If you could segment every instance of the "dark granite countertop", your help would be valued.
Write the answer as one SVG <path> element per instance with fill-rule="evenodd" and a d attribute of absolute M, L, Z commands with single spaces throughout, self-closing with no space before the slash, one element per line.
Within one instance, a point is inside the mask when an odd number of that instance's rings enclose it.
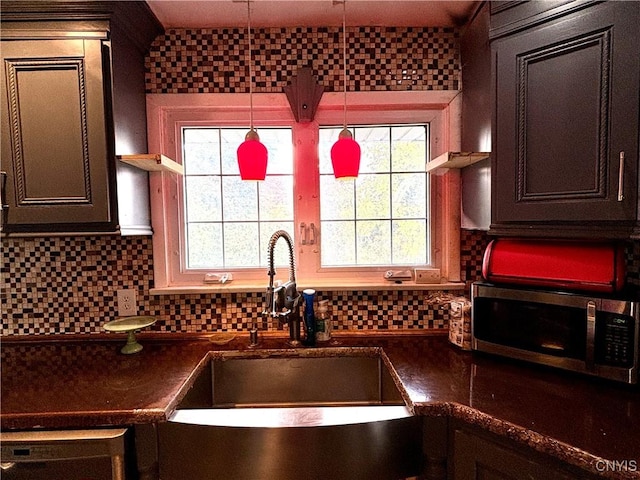
<path fill-rule="evenodd" d="M 449 344 L 444 336 L 413 336 L 339 337 L 340 346 L 381 346 L 397 375 L 415 413 L 423 415 L 446 415 L 477 426 L 593 472 L 597 460 L 634 460 L 640 464 L 640 390 L 559 371 L 464 352 Z M 187 338 L 170 335 L 164 338 L 141 336 L 144 349 L 136 355 L 123 355 L 118 352 L 123 340 L 59 341 L 3 341 L 1 348 L 2 369 L 0 426 L 3 430 L 42 428 L 78 428 L 111 425 L 127 425 L 165 421 L 188 386 L 195 370 L 210 350 L 238 350 L 247 348 L 247 336 L 243 335 L 225 346 L 214 345 L 206 338 Z M 261 348 L 287 348 L 283 338 L 262 338 Z M 626 472 L 627 478 L 640 478 L 640 472 Z"/>

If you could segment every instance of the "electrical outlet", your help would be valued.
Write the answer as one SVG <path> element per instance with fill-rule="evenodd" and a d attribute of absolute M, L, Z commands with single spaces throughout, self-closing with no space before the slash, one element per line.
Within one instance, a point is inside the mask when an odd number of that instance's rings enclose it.
<path fill-rule="evenodd" d="M 132 289 L 121 289 L 117 291 L 117 307 L 119 316 L 132 316 L 137 315 L 136 295 L 136 291 Z"/>
<path fill-rule="evenodd" d="M 441 282 L 440 269 L 415 268 L 415 283 L 420 284 L 433 284 Z"/>

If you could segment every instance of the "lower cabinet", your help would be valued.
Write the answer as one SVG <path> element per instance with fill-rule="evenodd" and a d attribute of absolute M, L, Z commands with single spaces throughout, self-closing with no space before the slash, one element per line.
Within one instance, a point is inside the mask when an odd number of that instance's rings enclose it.
<path fill-rule="evenodd" d="M 487 433 L 478 429 L 457 425 L 453 425 L 450 432 L 449 478 L 453 480 L 519 480 L 525 478 L 539 480 L 587 480 L 595 478 L 588 473 L 577 469 L 572 471 L 570 465 L 565 465 L 555 459 Z"/>

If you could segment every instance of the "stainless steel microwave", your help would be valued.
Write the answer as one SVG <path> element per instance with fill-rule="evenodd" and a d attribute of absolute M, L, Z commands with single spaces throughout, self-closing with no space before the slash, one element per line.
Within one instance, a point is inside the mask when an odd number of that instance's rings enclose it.
<path fill-rule="evenodd" d="M 472 285 L 472 349 L 476 350 L 587 374 L 630 384 L 638 384 L 640 313 L 640 301 L 606 297 L 600 294 L 576 293 L 499 285 L 477 282 Z"/>

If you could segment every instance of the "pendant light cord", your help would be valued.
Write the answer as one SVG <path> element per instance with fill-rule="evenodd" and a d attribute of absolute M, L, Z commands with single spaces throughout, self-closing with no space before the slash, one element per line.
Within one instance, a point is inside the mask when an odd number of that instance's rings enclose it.
<path fill-rule="evenodd" d="M 344 93 L 344 121 L 343 126 L 345 130 L 347 127 L 347 56 L 346 58 L 347 53 L 346 42 L 347 44 L 346 19 L 346 0 L 344 0 L 343 3 L 343 71 Z"/>
<path fill-rule="evenodd" d="M 247 0 L 248 22 L 249 51 L 249 83 L 250 105 L 250 130 L 253 130 L 253 97 L 252 99 L 253 91 L 253 80 L 252 57 L 252 50 L 253 46 L 252 42 L 251 25 L 251 13 L 250 0 Z"/>

